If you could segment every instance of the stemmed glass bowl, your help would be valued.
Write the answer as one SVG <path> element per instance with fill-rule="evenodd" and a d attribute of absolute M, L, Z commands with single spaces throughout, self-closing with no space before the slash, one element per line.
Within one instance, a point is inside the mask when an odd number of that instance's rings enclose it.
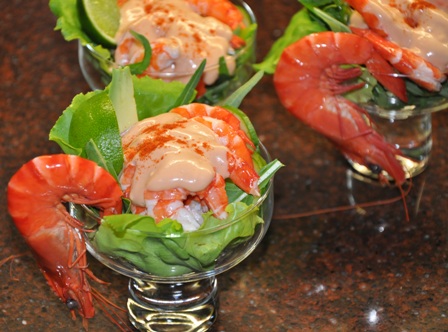
<path fill-rule="evenodd" d="M 179 234 L 146 232 L 144 236 L 148 247 L 140 253 L 149 251 L 159 254 L 164 263 L 163 273 L 158 267 L 153 270 L 150 261 L 152 257 L 143 257 L 146 262 L 145 269 L 136 261 L 132 262 L 122 257 L 103 253 L 94 238 L 101 221 L 97 214 L 84 206 L 71 205 L 69 210 L 71 215 L 82 222 L 86 230 L 85 235 L 88 251 L 105 266 L 129 278 L 127 309 L 130 322 L 137 329 L 143 331 L 206 331 L 212 326 L 218 315 L 219 301 L 217 275 L 226 271 L 238 264 L 251 254 L 263 238 L 269 227 L 273 212 L 273 179 L 271 179 L 266 189 L 251 207 L 242 217 L 212 228 Z M 183 248 L 193 241 L 194 250 L 201 251 L 203 245 L 221 249 L 208 251 L 204 250 L 200 256 L 203 264 L 191 263 L 191 259 Z M 261 154 L 268 163 L 271 159 L 266 149 L 260 144 Z M 185 265 L 179 264 L 178 256 L 175 263 L 171 263 L 174 255 L 179 256 L 184 255 Z M 228 240 L 229 236 L 238 229 L 239 234 L 247 235 Z M 248 215 L 253 221 L 255 216 L 259 217 L 255 226 L 248 223 Z M 125 251 L 131 245 L 124 241 Z M 241 233 L 241 228 L 246 230 Z"/>
<path fill-rule="evenodd" d="M 200 102 L 211 104 L 215 104 L 224 99 L 246 82 L 252 75 L 254 71 L 252 67 L 256 59 L 255 51 L 256 43 L 256 32 L 246 42 L 244 46 L 236 50 L 234 54 L 227 55 L 235 58 L 236 65 L 234 73 L 229 76 L 224 78 L 220 78 L 217 82 L 212 84 L 213 89 L 197 100 Z M 101 90 L 110 83 L 112 70 L 118 66 L 113 59 L 114 49 L 109 49 L 110 53 L 99 50 L 91 44 L 83 45 L 79 41 L 78 46 L 78 54 L 79 64 L 83 75 L 92 90 Z M 167 82 L 176 81 L 187 83 L 198 67 L 192 68 L 191 71 L 179 73 L 167 72 L 152 72 L 150 76 L 156 79 L 161 79 Z M 243 14 L 244 18 L 244 23 L 248 26 L 257 23 L 256 18 L 251 8 L 244 1 L 238 0 L 231 0 L 240 10 Z M 215 71 L 219 71 L 219 63 L 205 66 L 204 73 Z"/>

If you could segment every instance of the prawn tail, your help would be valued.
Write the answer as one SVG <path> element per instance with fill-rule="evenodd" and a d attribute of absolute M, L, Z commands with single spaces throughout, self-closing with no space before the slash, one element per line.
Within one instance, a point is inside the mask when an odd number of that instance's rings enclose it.
<path fill-rule="evenodd" d="M 366 62 L 366 66 L 371 74 L 388 90 L 390 91 L 402 101 L 406 103 L 408 100 L 406 89 L 405 81 L 400 77 L 394 76 L 394 70 L 392 66 L 378 53 L 374 52 L 371 58 Z"/>
<path fill-rule="evenodd" d="M 244 161 L 242 159 L 238 159 L 230 155 L 229 158 L 229 165 L 230 179 L 241 189 L 250 194 L 255 196 L 259 196 L 260 194 L 258 183 L 259 176 L 254 169 Z"/>
<path fill-rule="evenodd" d="M 215 178 L 207 188 L 201 192 L 198 193 L 198 197 L 203 200 L 210 210 L 212 210 L 215 216 L 219 219 L 225 219 L 227 216 L 225 209 L 228 204 L 228 199 L 227 194 L 225 188 L 225 182 L 224 178 L 220 175 L 216 174 Z"/>
<path fill-rule="evenodd" d="M 394 43 L 384 38 L 377 33 L 369 29 L 361 29 L 351 27 L 352 31 L 356 34 L 365 38 L 373 44 L 376 51 L 385 59 L 397 70 L 402 74 L 407 76 L 411 80 L 430 91 L 439 91 L 441 88 L 441 83 L 447 78 L 437 67 L 411 51 L 401 47 Z"/>

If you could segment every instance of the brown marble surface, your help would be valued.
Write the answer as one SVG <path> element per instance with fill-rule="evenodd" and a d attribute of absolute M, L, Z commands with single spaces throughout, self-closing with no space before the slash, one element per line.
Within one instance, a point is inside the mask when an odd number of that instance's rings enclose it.
<path fill-rule="evenodd" d="M 251 256 L 235 268 L 219 276 L 221 307 L 213 331 L 448 331 L 448 262 L 447 258 L 448 188 L 448 113 L 440 112 L 433 116 L 433 152 L 429 168 L 413 180 L 413 187 L 406 200 L 411 216 L 410 221 L 406 221 L 402 202 L 380 206 L 281 220 L 280 215 L 307 212 L 397 196 L 398 190 L 369 185 L 352 178 L 348 165 L 336 149 L 325 139 L 300 123 L 281 107 L 273 89 L 272 77 L 266 76 L 240 107 L 249 114 L 264 143 L 275 157 L 287 165 L 276 176 L 274 219 L 264 240 Z M 62 111 L 77 93 L 89 91 L 78 66 L 76 42 L 66 43 L 59 32 L 52 31 L 56 22 L 45 1 L 4 0 L 0 16 L 0 184 L 1 188 L 0 243 L 0 260 L 15 254 L 19 257 L 0 266 L 0 331 L 82 331 L 81 319 L 72 320 L 67 309 L 50 290 L 23 240 L 14 227 L 6 209 L 6 185 L 13 173 L 25 162 L 38 155 L 59 152 L 58 145 L 48 141 L 48 132 Z M 258 55 L 260 61 L 283 30 L 291 16 L 299 7 L 296 0 L 248 0 L 259 20 Z M 111 281 L 111 286 L 97 286 L 100 290 L 122 307 L 126 301 L 127 279 L 109 271 L 91 257 L 90 266 L 99 277 Z M 114 327 L 101 311 L 90 322 L 90 331 L 113 331 Z"/>

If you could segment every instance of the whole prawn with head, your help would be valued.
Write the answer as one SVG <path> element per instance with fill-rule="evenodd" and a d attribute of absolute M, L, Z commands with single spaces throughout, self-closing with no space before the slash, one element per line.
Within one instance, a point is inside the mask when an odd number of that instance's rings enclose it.
<path fill-rule="evenodd" d="M 91 289 L 88 280 L 88 276 L 98 281 L 87 267 L 86 252 L 86 244 L 81 232 L 83 225 L 69 215 L 63 203 L 68 202 L 91 205 L 100 209 L 102 215 L 121 213 L 122 205 L 122 191 L 116 180 L 105 170 L 92 161 L 73 155 L 60 154 L 36 157 L 21 167 L 13 176 L 8 184 L 7 191 L 8 209 L 17 228 L 31 249 L 41 270 L 49 285 L 71 312 L 74 319 L 76 310 L 83 318 L 83 325 L 87 329 L 87 319 L 94 317 L 93 296 L 102 301 L 102 297 Z"/>
<path fill-rule="evenodd" d="M 285 49 L 278 63 L 274 76 L 274 85 L 280 100 L 287 110 L 302 121 L 331 140 L 348 159 L 367 167 L 374 173 L 378 174 L 380 181 L 388 181 L 383 171 L 393 178 L 400 189 L 406 178 L 405 172 L 397 157 L 402 155 L 400 151 L 389 143 L 373 128 L 366 112 L 356 104 L 345 98 L 341 94 L 360 88 L 364 83 L 353 82 L 361 73 L 359 66 L 340 67 L 344 65 L 365 65 L 370 72 L 388 89 L 401 99 L 406 101 L 406 92 L 404 83 L 402 79 L 394 77 L 394 70 L 387 61 L 377 54 L 371 42 L 366 39 L 353 34 L 345 33 L 324 32 L 308 35 Z"/>

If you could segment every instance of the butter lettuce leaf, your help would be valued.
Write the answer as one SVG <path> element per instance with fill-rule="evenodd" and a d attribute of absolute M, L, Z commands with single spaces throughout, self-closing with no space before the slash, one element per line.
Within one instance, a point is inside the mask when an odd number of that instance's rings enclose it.
<path fill-rule="evenodd" d="M 65 40 L 70 41 L 77 39 L 81 41 L 83 45 L 93 42 L 91 40 L 85 32 L 83 32 L 78 8 L 77 4 L 77 0 L 50 0 L 49 5 L 50 9 L 57 19 L 55 30 L 60 30 Z"/>

